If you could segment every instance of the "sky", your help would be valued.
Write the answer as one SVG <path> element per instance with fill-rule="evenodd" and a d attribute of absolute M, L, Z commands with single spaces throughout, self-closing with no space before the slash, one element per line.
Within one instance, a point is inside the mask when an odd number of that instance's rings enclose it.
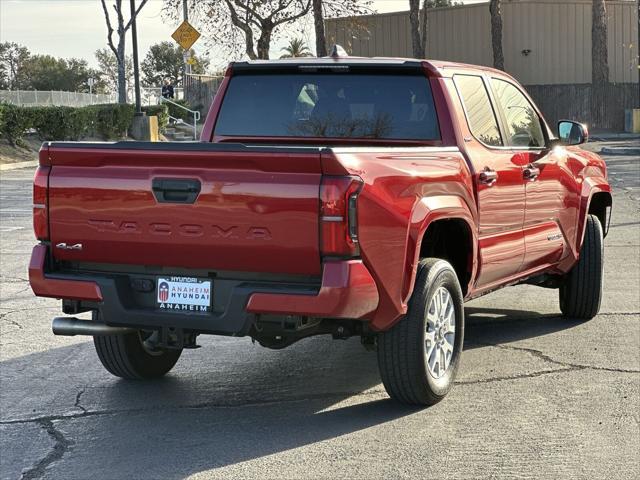
<path fill-rule="evenodd" d="M 105 22 L 100 0 L 0 0 L 0 42 L 11 41 L 27 46 L 32 53 L 45 54 L 66 58 L 73 57 L 87 59 L 91 66 L 96 66 L 94 54 L 96 50 L 107 46 Z M 161 12 L 163 0 L 149 0 L 138 18 L 139 57 L 143 58 L 150 46 L 161 41 L 171 40 L 171 34 L 177 26 L 163 18 Z M 374 8 L 379 12 L 384 12 L 408 10 L 408 0 L 373 0 Z M 218 52 L 211 51 L 209 55 L 212 67 L 223 67 L 228 59 L 222 58 Z M 312 48 L 314 42 L 311 20 L 304 23 L 306 43 Z M 284 39 L 272 45 L 272 57 L 276 55 L 287 41 Z M 130 35 L 127 37 L 127 48 L 131 47 Z M 483 0 L 468 0 L 464 3 L 473 3 Z M 199 43 L 193 46 L 198 51 Z"/>

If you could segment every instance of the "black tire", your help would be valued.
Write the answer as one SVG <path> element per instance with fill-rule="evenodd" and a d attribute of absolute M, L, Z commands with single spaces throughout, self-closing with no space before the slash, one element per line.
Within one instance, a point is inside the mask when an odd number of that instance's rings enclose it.
<path fill-rule="evenodd" d="M 603 265 L 604 259 L 602 226 L 598 218 L 594 215 L 587 215 L 583 244 L 577 262 L 566 276 L 559 290 L 560 308 L 565 317 L 586 320 L 592 319 L 599 312 L 603 288 Z"/>
<path fill-rule="evenodd" d="M 409 303 L 407 314 L 389 330 L 378 335 L 378 364 L 383 384 L 390 397 L 404 404 L 417 405 L 432 405 L 443 399 L 452 387 L 461 358 L 464 335 L 464 318 L 463 295 L 455 272 L 448 262 L 435 258 L 429 258 L 421 261 L 418 267 L 414 290 Z M 428 361 L 426 348 L 428 323 L 427 314 L 432 299 L 436 293 L 441 291 L 439 287 L 444 287 L 448 292 L 452 301 L 455 318 L 455 334 L 450 335 L 454 340 L 449 364 L 445 369 L 443 375 L 438 378 L 429 370 Z"/>
<path fill-rule="evenodd" d="M 152 379 L 162 377 L 173 368 L 182 353 L 182 349 L 171 349 L 150 351 L 143 345 L 141 333 L 137 333 L 93 337 L 96 351 L 101 362 L 105 369 L 115 376 L 132 380 Z"/>

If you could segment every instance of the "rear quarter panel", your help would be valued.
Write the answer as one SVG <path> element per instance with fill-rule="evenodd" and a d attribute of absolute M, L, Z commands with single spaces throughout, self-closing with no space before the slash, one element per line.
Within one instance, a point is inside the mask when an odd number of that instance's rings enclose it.
<path fill-rule="evenodd" d="M 377 283 L 380 302 L 377 310 L 371 318 L 371 326 L 377 330 L 386 330 L 405 312 L 414 283 L 422 236 L 432 221 L 442 218 L 461 218 L 470 224 L 470 231 L 475 232 L 474 225 L 476 214 L 471 177 L 466 161 L 456 148 L 435 147 L 401 148 L 336 148 L 322 154 L 323 167 L 337 163 L 343 166 L 348 174 L 357 175 L 365 182 L 358 200 L 358 232 L 362 257 Z"/>

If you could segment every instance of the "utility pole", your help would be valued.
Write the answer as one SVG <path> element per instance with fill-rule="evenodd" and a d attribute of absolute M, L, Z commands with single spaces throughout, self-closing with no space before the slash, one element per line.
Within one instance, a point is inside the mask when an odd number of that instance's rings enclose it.
<path fill-rule="evenodd" d="M 189 59 L 188 50 L 185 50 L 183 56 L 184 63 L 183 68 L 183 76 L 182 87 L 184 88 L 186 81 L 186 76 L 189 71 L 189 67 L 188 60 Z M 188 22 L 188 0 L 183 0 L 183 18 L 184 22 Z"/>
<path fill-rule="evenodd" d="M 136 17 L 135 0 L 130 0 L 131 18 L 131 30 L 132 36 L 133 58 L 134 76 L 135 94 L 135 113 L 138 117 L 144 115 L 141 108 L 141 94 L 140 89 L 139 66 L 137 34 L 137 24 Z"/>

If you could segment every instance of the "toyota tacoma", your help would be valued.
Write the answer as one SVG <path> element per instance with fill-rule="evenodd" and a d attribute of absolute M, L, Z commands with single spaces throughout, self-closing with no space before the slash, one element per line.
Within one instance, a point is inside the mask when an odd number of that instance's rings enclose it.
<path fill-rule="evenodd" d="M 116 142 L 112 143 L 44 143 L 34 181 L 33 225 L 39 243 L 34 247 L 29 268 L 30 283 L 36 296 L 59 298 L 66 316 L 52 320 L 55 335 L 92 335 L 98 357 L 109 373 L 131 380 L 163 376 L 175 365 L 183 349 L 196 347 L 198 334 L 248 336 L 266 348 L 280 349 L 312 335 L 327 334 L 337 339 L 359 336 L 366 347 L 376 350 L 382 381 L 389 395 L 402 403 L 431 405 L 449 392 L 460 364 L 464 333 L 464 302 L 506 286 L 525 283 L 559 290 L 559 309 L 567 318 L 589 320 L 599 312 L 603 277 L 603 240 L 608 228 L 612 200 L 604 160 L 578 146 L 589 139 L 585 125 L 562 120 L 553 131 L 523 88 L 509 75 L 490 68 L 446 62 L 403 59 L 336 57 L 231 63 L 205 121 L 199 143 Z M 91 311 L 91 321 L 71 316 Z"/>

